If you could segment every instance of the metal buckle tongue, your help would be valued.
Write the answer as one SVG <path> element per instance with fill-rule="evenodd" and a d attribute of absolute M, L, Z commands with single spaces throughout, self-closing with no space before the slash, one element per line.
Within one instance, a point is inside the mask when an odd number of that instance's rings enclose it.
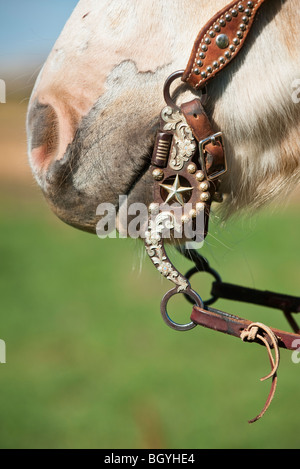
<path fill-rule="evenodd" d="M 199 156 L 202 168 L 204 172 L 207 179 L 211 181 L 216 179 L 222 176 L 227 170 L 227 166 L 224 149 L 223 136 L 222 132 L 218 132 L 211 136 L 200 141 L 199 144 Z M 210 149 L 217 146 L 223 150 L 218 153 L 214 151 L 214 158 L 210 153 Z"/>

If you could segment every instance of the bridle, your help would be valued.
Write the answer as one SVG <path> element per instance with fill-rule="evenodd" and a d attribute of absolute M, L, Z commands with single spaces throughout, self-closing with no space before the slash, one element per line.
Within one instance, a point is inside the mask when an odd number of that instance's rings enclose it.
<path fill-rule="evenodd" d="M 217 272 L 211 268 L 207 260 L 188 244 L 177 249 L 186 257 L 194 262 L 195 266 L 186 275 L 182 275 L 171 262 L 165 250 L 165 241 L 167 237 L 183 239 L 182 231 L 192 233 L 191 237 L 184 236 L 188 241 L 199 239 L 199 231 L 197 222 L 201 220 L 200 238 L 204 240 L 208 232 L 210 210 L 212 201 L 222 202 L 222 196 L 219 192 L 220 180 L 227 170 L 224 145 L 222 132 L 216 131 L 205 112 L 206 85 L 234 59 L 242 48 L 253 24 L 257 12 L 265 0 L 241 0 L 232 2 L 212 18 L 198 34 L 186 69 L 172 74 L 165 83 L 164 95 L 167 106 L 161 111 L 161 124 L 155 142 L 150 168 L 154 183 L 153 200 L 149 207 L 148 226 L 145 233 L 145 246 L 150 259 L 161 274 L 176 286 L 164 295 L 161 304 L 161 313 L 164 320 L 172 329 L 183 331 L 190 330 L 198 325 L 238 337 L 245 341 L 263 344 L 267 349 L 271 365 L 271 373 L 261 380 L 272 379 L 272 386 L 264 408 L 250 423 L 257 421 L 267 410 L 275 393 L 280 354 L 280 348 L 295 350 L 300 338 L 300 330 L 292 314 L 300 311 L 300 298 L 247 288 L 223 282 Z M 290 333 L 272 328 L 260 323 L 255 323 L 210 307 L 220 298 L 266 306 L 282 310 L 294 332 Z M 175 323 L 168 314 L 167 307 L 170 298 L 180 293 L 184 294 L 188 301 L 193 304 L 190 323 L 185 324 Z M 202 97 L 179 106 L 171 99 L 170 86 L 179 77 L 193 89 L 202 91 Z M 204 301 L 191 287 L 190 278 L 198 272 L 208 272 L 214 277 L 210 300 Z"/>

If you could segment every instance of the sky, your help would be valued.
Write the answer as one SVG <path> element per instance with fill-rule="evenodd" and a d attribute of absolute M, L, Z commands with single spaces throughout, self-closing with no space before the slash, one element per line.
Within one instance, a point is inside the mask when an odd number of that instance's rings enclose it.
<path fill-rule="evenodd" d="M 50 52 L 64 25 L 78 2 L 78 0 L 0 0 L 0 77 L 8 73 L 20 73 L 27 68 L 28 72 L 33 66 L 42 65 Z"/>

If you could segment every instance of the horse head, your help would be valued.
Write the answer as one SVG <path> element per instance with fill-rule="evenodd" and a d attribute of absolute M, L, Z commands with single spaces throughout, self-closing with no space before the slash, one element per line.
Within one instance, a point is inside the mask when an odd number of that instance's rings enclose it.
<path fill-rule="evenodd" d="M 81 229 L 94 232 L 97 223 L 96 208 L 102 202 L 110 202 L 118 208 L 119 194 L 127 195 L 130 201 L 149 202 L 153 181 L 147 172 L 161 109 L 164 104 L 162 90 L 165 79 L 173 70 L 184 69 L 198 31 L 215 13 L 226 5 L 227 0 L 175 0 L 168 2 L 161 0 L 143 0 L 128 2 L 124 0 L 81 0 L 70 17 L 40 73 L 30 99 L 27 125 L 30 164 L 34 175 L 52 209 L 65 222 Z M 245 207 L 256 207 L 294 185 L 299 178 L 299 133 L 300 107 L 292 100 L 293 84 L 299 76 L 299 49 L 298 6 L 296 0 L 273 0 L 264 4 L 242 52 L 223 73 L 208 84 L 206 112 L 216 128 L 224 131 L 229 170 L 222 180 L 222 191 L 228 194 L 226 205 L 230 212 Z"/>
<path fill-rule="evenodd" d="M 223 213 L 231 213 L 244 207 L 256 208 L 277 196 L 281 197 L 299 181 L 300 171 L 299 41 L 299 12 L 297 0 L 248 1 L 239 0 L 223 10 L 228 0 L 142 0 L 127 2 L 123 0 L 80 0 L 38 77 L 29 105 L 28 121 L 29 159 L 34 174 L 54 212 L 68 224 L 92 232 L 96 232 L 98 204 L 109 202 L 119 209 L 120 194 L 128 196 L 129 202 L 142 202 L 148 206 L 149 214 L 157 210 L 157 203 L 151 203 L 154 193 L 163 200 L 163 189 L 167 193 L 165 202 L 174 197 L 184 207 L 184 193 L 199 194 L 201 202 L 190 214 L 189 222 L 197 217 L 197 207 L 205 214 L 216 188 L 227 194 Z M 146 250 L 157 269 L 177 286 L 164 295 L 161 305 L 161 313 L 166 323 L 175 330 L 189 330 L 197 324 L 251 341 L 259 341 L 267 347 L 273 372 L 261 380 L 272 378 L 272 386 L 264 408 L 252 422 L 261 418 L 270 404 L 276 389 L 280 347 L 292 350 L 299 337 L 299 328 L 290 313 L 299 310 L 299 298 L 224 284 L 205 259 L 195 251 L 181 247 L 181 252 L 195 262 L 195 267 L 183 277 L 169 261 L 164 246 L 162 222 L 169 212 L 156 212 L 154 223 L 149 215 L 148 230 L 144 231 Z M 167 152 L 171 160 L 175 137 L 167 151 L 171 127 L 161 129 L 160 146 L 155 139 L 161 109 L 164 105 L 162 89 L 166 78 L 176 70 L 185 69 L 198 30 L 213 17 L 199 47 L 192 50 L 196 58 L 186 81 L 213 74 L 213 68 L 223 70 L 207 86 L 207 101 L 203 113 L 199 100 L 185 101 L 189 88 L 185 83 L 176 93 L 183 103 L 177 116 L 182 127 L 186 126 L 190 140 L 184 140 L 184 149 L 193 147 L 192 157 L 202 164 L 200 169 L 193 160 L 186 159 L 186 172 L 194 174 L 195 186 L 181 184 L 179 173 L 167 185 L 164 172 L 157 168 L 147 171 L 155 155 L 163 160 Z M 248 321 L 208 307 L 221 297 L 282 309 L 294 330 L 293 334 Z M 183 293 L 194 305 L 190 323 L 182 325 L 173 322 L 167 312 L 168 300 L 178 293 Z M 205 303 L 191 287 L 189 277 L 199 270 L 212 273 L 216 280 L 211 301 Z M 247 27 L 260 7 L 259 12 L 243 48 L 226 68 L 221 67 L 226 61 L 222 55 L 201 72 L 195 65 L 203 67 L 201 59 L 208 60 L 210 50 L 232 46 L 224 54 L 230 61 Z M 207 139 L 214 148 L 209 154 L 211 161 L 223 162 L 221 181 L 212 188 L 201 146 Z M 199 138 L 190 121 L 205 117 L 205 139 Z M 236 34 L 231 45 L 226 33 L 211 41 L 222 27 L 230 27 L 227 23 L 234 25 Z M 229 170 L 224 174 L 224 145 L 226 150 Z M 163 174 L 164 184 L 153 182 Z M 176 217 L 173 213 L 172 230 L 174 236 Z M 165 112 L 169 119 L 173 111 L 169 106 Z M 199 143 L 199 151 L 193 140 L 195 136 Z M 193 111 L 193 102 L 201 111 Z M 246 13 L 240 20 L 238 11 Z M 217 148 L 217 135 L 222 140 Z M 275 351 L 275 360 L 271 353 L 271 346 Z M 163 170 L 169 171 L 171 161 Z M 192 95 L 200 95 L 196 88 Z"/>

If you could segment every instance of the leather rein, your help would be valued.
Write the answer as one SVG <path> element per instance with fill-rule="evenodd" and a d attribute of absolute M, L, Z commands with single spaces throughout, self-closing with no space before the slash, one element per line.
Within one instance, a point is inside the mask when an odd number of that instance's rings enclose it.
<path fill-rule="evenodd" d="M 145 247 L 150 258 L 160 273 L 174 284 L 174 288 L 165 294 L 161 303 L 161 313 L 165 322 L 173 329 L 181 331 L 190 330 L 198 325 L 237 337 L 244 341 L 253 342 L 264 345 L 267 349 L 271 367 L 271 373 L 261 380 L 272 379 L 272 386 L 264 408 L 250 423 L 257 421 L 267 410 L 275 393 L 280 354 L 280 348 L 295 350 L 300 338 L 300 329 L 291 313 L 300 313 L 300 298 L 266 291 L 261 291 L 222 282 L 221 278 L 210 266 L 207 260 L 188 244 L 177 249 L 187 258 L 193 261 L 195 265 L 186 275 L 182 275 L 171 262 L 165 250 L 165 240 L 169 237 L 173 241 L 185 242 L 182 233 L 183 228 L 195 235 L 187 239 L 199 241 L 199 231 L 197 221 L 202 220 L 200 237 L 204 240 L 208 231 L 210 208 L 213 201 L 222 202 L 222 196 L 218 191 L 222 176 L 227 170 L 223 134 L 215 130 L 205 111 L 205 86 L 234 59 L 242 48 L 251 29 L 257 12 L 265 0 L 241 0 L 232 2 L 213 17 L 198 34 L 186 69 L 172 74 L 165 83 L 164 95 L 167 106 L 161 111 L 161 125 L 156 137 L 150 168 L 154 183 L 153 200 L 149 207 L 148 226 L 145 233 Z M 279 309 L 283 312 L 294 333 L 278 330 L 259 323 L 255 323 L 211 307 L 214 302 L 222 298 Z M 168 314 L 167 307 L 170 298 L 181 292 L 193 306 L 190 322 L 186 324 L 175 323 Z M 202 90 L 202 97 L 177 106 L 170 96 L 170 85 L 179 78 L 195 90 Z M 212 298 L 206 302 L 191 288 L 190 279 L 196 272 L 206 272 L 212 274 L 215 280 L 212 287 Z"/>

